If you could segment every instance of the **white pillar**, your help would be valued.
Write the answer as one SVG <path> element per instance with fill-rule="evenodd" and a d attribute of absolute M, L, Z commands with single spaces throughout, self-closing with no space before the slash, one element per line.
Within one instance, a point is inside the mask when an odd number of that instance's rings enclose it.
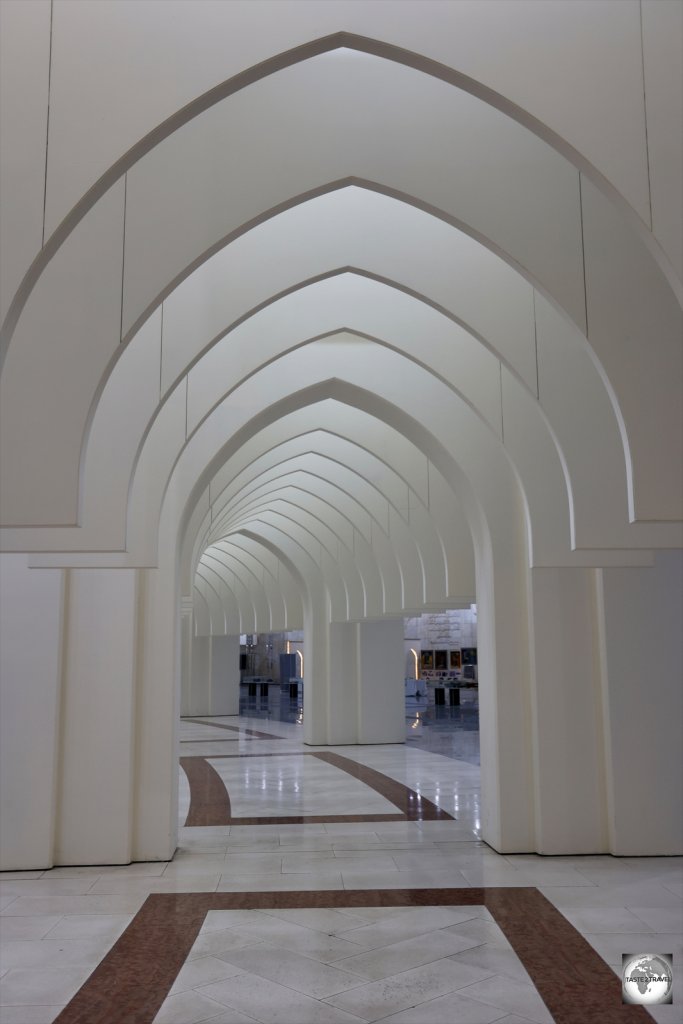
<path fill-rule="evenodd" d="M 348 622 L 332 622 L 328 627 L 329 687 L 327 741 L 331 744 L 354 744 L 357 740 L 357 695 L 358 689 L 357 624 Z"/>
<path fill-rule="evenodd" d="M 192 651 L 194 629 L 193 602 L 192 597 L 181 597 L 180 631 L 181 659 L 181 709 L 180 713 L 182 717 L 191 715 L 191 695 Z"/>
<path fill-rule="evenodd" d="M 304 688 L 304 727 L 309 720 L 311 703 L 318 716 L 315 738 L 306 738 L 306 743 L 337 744 L 405 742 L 405 728 L 403 665 L 403 619 L 369 621 L 359 623 L 337 622 L 329 623 L 321 615 L 316 632 L 305 631 L 306 653 L 306 678 Z M 320 667 L 314 676 L 309 668 L 312 661 Z"/>
<path fill-rule="evenodd" d="M 239 715 L 239 636 L 196 636 L 191 639 L 189 686 L 183 688 L 183 717 Z"/>
<path fill-rule="evenodd" d="M 210 714 L 216 716 L 239 715 L 239 695 L 240 673 L 239 669 L 240 641 L 239 636 L 218 635 L 211 637 L 210 657 L 211 661 Z"/>
<path fill-rule="evenodd" d="M 654 568 L 614 568 L 598 570 L 597 590 L 602 602 L 600 639 L 603 665 L 603 700 L 608 756 L 608 804 L 610 851 L 617 855 L 680 855 L 683 851 L 683 787 L 680 766 L 680 742 L 683 731 L 683 644 L 680 637 L 683 618 L 683 553 L 679 551 L 658 551 Z"/>
<path fill-rule="evenodd" d="M 494 575 L 489 552 L 483 551 L 477 561 L 478 653 L 481 783 L 481 826 L 483 839 L 500 853 L 524 853 L 535 849 L 534 801 L 530 696 L 530 671 L 526 577 L 528 571 L 522 552 L 513 545 L 505 557 L 499 558 Z"/>
<path fill-rule="evenodd" d="M 0 814 L 3 824 L 0 830 L 0 870 L 47 868 L 53 866 L 55 791 L 61 672 L 64 574 L 62 570 L 29 570 L 26 555 L 2 554 L 0 558 L 0 604 L 2 611 L 0 638 Z"/>
<path fill-rule="evenodd" d="M 188 716 L 206 716 L 211 714 L 211 636 L 195 636 L 192 641 L 190 690 L 187 711 Z"/>
<path fill-rule="evenodd" d="M 405 743 L 405 706 L 404 689 L 403 618 L 360 622 L 357 626 L 358 675 L 357 692 L 357 743 Z"/>
<path fill-rule="evenodd" d="M 134 723 L 137 656 L 137 570 L 82 570 L 68 570 L 61 719 L 62 725 L 58 778 L 58 816 L 55 839 L 55 864 L 110 864 L 130 862 L 132 855 L 135 749 Z"/>
<path fill-rule="evenodd" d="M 586 854 L 607 852 L 605 754 L 600 701 L 600 675 L 597 644 L 594 569 L 536 568 L 530 571 L 530 615 L 533 743 L 536 852 L 546 854 Z"/>
<path fill-rule="evenodd" d="M 143 861 L 171 859 L 177 845 L 178 817 L 178 729 L 180 698 L 180 601 L 178 593 L 174 557 L 162 558 L 159 568 L 139 570 L 140 609 L 139 632 L 139 664 L 136 731 L 136 761 L 133 860 Z"/>
<path fill-rule="evenodd" d="M 329 654 L 329 622 L 327 600 L 316 600 L 307 595 L 304 601 L 304 717 L 304 743 L 311 745 L 325 745 L 328 741 Z"/>

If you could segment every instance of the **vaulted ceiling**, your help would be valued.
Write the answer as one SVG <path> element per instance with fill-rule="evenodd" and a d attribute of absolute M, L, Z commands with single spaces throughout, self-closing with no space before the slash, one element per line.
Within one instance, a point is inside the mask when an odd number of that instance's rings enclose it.
<path fill-rule="evenodd" d="M 84 32 L 98 5 L 57 5 L 50 132 L 59 132 L 43 199 L 44 246 L 13 248 L 4 311 L 0 449 L 3 550 L 32 551 L 35 565 L 156 565 L 160 542 L 179 550 L 182 593 L 193 594 L 199 632 L 238 632 L 300 628 L 303 590 L 328 602 L 331 619 L 353 619 L 468 603 L 476 598 L 476 562 L 489 556 L 493 535 L 524 545 L 531 566 L 646 565 L 653 549 L 681 543 L 681 288 L 668 226 L 658 238 L 643 217 L 641 179 L 618 158 L 632 142 L 616 114 L 613 140 L 598 107 L 580 125 L 551 82 L 547 98 L 527 86 L 525 69 L 486 65 L 486 40 L 500 47 L 497 26 L 478 27 L 484 43 L 466 58 L 457 40 L 444 49 L 444 30 L 455 32 L 465 4 L 403 5 L 394 25 L 384 4 L 274 5 L 295 12 L 294 25 L 253 21 L 266 5 L 218 5 L 236 32 L 222 57 L 210 40 L 211 5 L 187 31 L 187 46 L 209 46 L 173 71 L 154 60 L 156 41 L 126 36 L 125 46 L 149 48 L 145 100 L 113 118 L 105 103 L 100 134 L 69 139 L 64 110 L 80 106 L 59 42 L 70 21 Z M 571 18 L 563 5 L 515 5 L 552 42 L 545 6 Z M 354 30 L 324 34 L 333 7 Z M 596 32 L 608 25 L 607 5 L 596 5 Z M 106 23 L 117 31 L 117 5 L 104 5 Z M 92 37 L 91 60 L 104 45 L 100 26 Z M 140 26 L 157 5 L 138 4 Z M 627 34 L 632 23 L 620 13 L 615 22 Z M 118 79 L 104 57 L 112 91 Z"/>

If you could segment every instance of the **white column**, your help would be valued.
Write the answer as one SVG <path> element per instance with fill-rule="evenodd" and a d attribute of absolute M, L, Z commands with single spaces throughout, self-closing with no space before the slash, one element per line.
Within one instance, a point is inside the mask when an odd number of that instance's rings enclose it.
<path fill-rule="evenodd" d="M 603 699 L 608 751 L 608 780 L 610 851 L 617 855 L 670 855 L 683 853 L 683 787 L 680 766 L 680 742 L 683 731 L 683 644 L 680 637 L 683 618 L 683 552 L 658 551 L 654 568 L 614 568 L 598 570 L 598 595 L 602 598 L 601 641 L 604 686 Z"/>
<path fill-rule="evenodd" d="M 356 623 L 340 622 L 329 623 L 329 650 L 329 685 L 327 742 L 334 744 L 354 744 L 357 740 L 357 705 L 358 683 L 357 628 Z"/>
<path fill-rule="evenodd" d="M 403 619 L 380 620 L 357 623 L 341 622 L 329 623 L 323 615 L 312 616 L 318 627 L 312 632 L 307 618 L 304 632 L 306 675 L 304 686 L 304 724 L 306 743 L 337 744 L 405 742 L 404 684 L 403 679 Z M 310 665 L 318 666 L 314 675 Z"/>
<path fill-rule="evenodd" d="M 133 859 L 141 861 L 170 859 L 177 845 L 178 815 L 178 729 L 180 698 L 180 633 L 178 628 L 180 605 L 173 557 L 163 558 L 159 568 L 139 570 L 140 607 L 139 666 L 136 727 L 136 760 Z"/>
<path fill-rule="evenodd" d="M 193 607 L 193 597 L 181 597 L 180 631 L 181 657 L 181 716 L 190 716 L 191 696 L 192 649 L 194 628 Z"/>
<path fill-rule="evenodd" d="M 240 641 L 239 636 L 218 635 L 211 637 L 211 665 L 210 714 L 218 716 L 239 714 L 239 693 L 240 673 L 239 669 Z"/>
<path fill-rule="evenodd" d="M 530 571 L 530 613 L 533 745 L 536 852 L 544 854 L 586 854 L 607 852 L 605 755 L 600 698 L 600 672 L 597 647 L 594 569 L 536 568 Z"/>
<path fill-rule="evenodd" d="M 187 711 L 188 716 L 205 716 L 211 714 L 211 636 L 195 636 L 192 641 L 191 660 L 191 673 L 190 690 Z"/>
<path fill-rule="evenodd" d="M 500 853 L 524 853 L 535 849 L 534 798 L 530 696 L 530 671 L 526 577 L 528 572 L 523 553 L 516 546 L 511 546 L 506 555 L 502 552 L 494 575 L 489 552 L 483 551 L 477 561 L 478 657 L 481 775 L 481 826 L 483 839 Z"/>
<path fill-rule="evenodd" d="M 28 569 L 26 555 L 3 554 L 0 558 L 0 605 L 2 609 L 0 640 L 0 814 L 3 824 L 0 830 L 0 870 L 50 868 L 53 864 L 54 814 L 61 671 L 64 571 Z"/>
<path fill-rule="evenodd" d="M 358 675 L 356 712 L 357 716 L 357 743 L 405 743 L 405 706 L 404 689 L 403 618 L 360 622 L 357 626 Z"/>
<path fill-rule="evenodd" d="M 304 743 L 311 745 L 325 745 L 328 741 L 329 654 L 329 623 L 327 599 L 312 599 L 308 594 L 304 600 L 304 736 Z"/>
<path fill-rule="evenodd" d="M 58 779 L 58 816 L 55 840 L 55 864 L 110 864 L 130 862 L 132 854 L 135 748 L 134 726 L 137 659 L 137 570 L 83 570 L 68 570 L 61 719 L 62 724 Z"/>

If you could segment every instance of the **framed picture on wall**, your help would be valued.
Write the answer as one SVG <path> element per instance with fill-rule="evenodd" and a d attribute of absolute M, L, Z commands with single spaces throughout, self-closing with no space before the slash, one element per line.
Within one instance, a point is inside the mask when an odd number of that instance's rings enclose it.
<path fill-rule="evenodd" d="M 477 665 L 477 648 L 462 648 L 462 665 Z"/>
<path fill-rule="evenodd" d="M 445 650 L 436 650 L 434 653 L 435 660 L 434 661 L 434 669 L 441 671 L 447 670 L 448 666 L 448 652 Z"/>
<path fill-rule="evenodd" d="M 453 670 L 459 670 L 462 665 L 461 652 L 458 650 L 452 650 L 450 653 L 450 668 Z"/>
<path fill-rule="evenodd" d="M 434 667 L 434 652 L 431 650 L 421 650 L 421 668 L 424 670 L 432 670 Z"/>

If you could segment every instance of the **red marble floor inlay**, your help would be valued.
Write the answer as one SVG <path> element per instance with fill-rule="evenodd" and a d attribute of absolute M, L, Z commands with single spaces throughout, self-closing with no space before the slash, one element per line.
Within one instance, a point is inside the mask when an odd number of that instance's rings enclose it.
<path fill-rule="evenodd" d="M 420 795 L 408 787 L 376 770 L 333 752 L 312 752 L 312 756 L 341 769 L 378 792 L 402 811 L 406 820 L 412 821 L 421 820 L 454 820 L 452 815 L 441 809 L 427 798 Z"/>
<path fill-rule="evenodd" d="M 232 725 L 225 723 L 219 723 L 211 719 L 191 718 L 184 718 L 180 721 L 197 724 L 239 733 L 246 737 L 250 737 L 260 739 L 267 739 L 282 740 L 283 737 L 265 732 L 251 729 L 245 727 Z M 188 742 L 196 742 L 194 741 L 185 741 Z"/>
<path fill-rule="evenodd" d="M 151 894 L 132 922 L 72 1000 L 57 1017 L 55 1024 L 152 1024 L 195 940 L 209 910 L 255 909 L 447 906 L 484 905 L 491 913 L 525 967 L 556 1024 L 647 1024 L 652 1019 L 642 1007 L 622 1005 L 620 980 L 580 934 L 537 889 L 531 887 L 446 889 L 170 894 Z"/>
<path fill-rule="evenodd" d="M 309 824 L 434 820 L 453 820 L 452 816 L 408 787 L 373 769 L 335 753 L 325 751 L 315 752 L 308 751 L 301 754 L 290 754 L 290 756 L 310 756 L 315 757 L 349 774 L 377 792 L 398 808 L 398 813 L 301 815 L 232 817 L 228 792 L 220 776 L 204 756 L 182 756 L 180 763 L 188 779 L 190 791 L 190 808 L 185 823 L 185 827 L 201 827 L 233 825 L 290 824 Z M 225 759 L 240 755 L 210 755 L 213 760 Z M 265 756 L 288 756 L 273 754 Z"/>
<path fill-rule="evenodd" d="M 221 777 L 206 759 L 201 757 L 180 757 L 180 764 L 188 779 L 190 791 L 190 806 L 185 825 L 189 827 L 230 824 L 232 819 L 229 795 Z"/>

